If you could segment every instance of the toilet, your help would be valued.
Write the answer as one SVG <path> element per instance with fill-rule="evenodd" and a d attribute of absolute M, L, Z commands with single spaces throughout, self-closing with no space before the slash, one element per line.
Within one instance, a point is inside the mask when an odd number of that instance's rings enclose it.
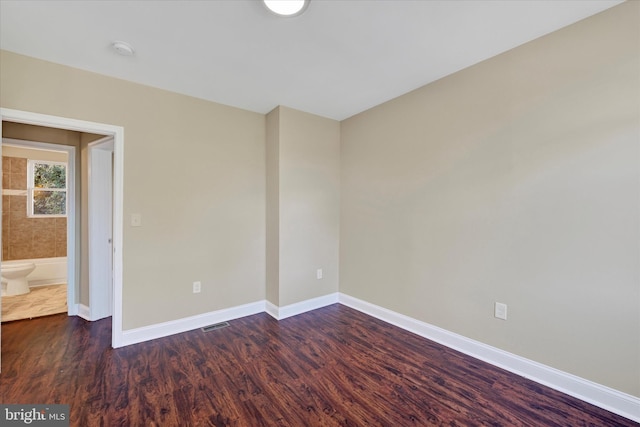
<path fill-rule="evenodd" d="M 34 263 L 30 262 L 23 263 L 2 263 L 1 270 L 1 274 L 3 281 L 6 281 L 6 290 L 3 294 L 3 296 L 8 296 L 25 294 L 30 292 L 27 277 L 36 267 Z"/>

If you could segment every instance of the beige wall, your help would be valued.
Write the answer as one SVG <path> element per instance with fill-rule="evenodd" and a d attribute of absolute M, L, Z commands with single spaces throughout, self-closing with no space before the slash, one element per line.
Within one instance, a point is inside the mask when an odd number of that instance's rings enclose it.
<path fill-rule="evenodd" d="M 268 236 L 267 257 L 269 264 L 267 280 L 269 300 L 276 305 L 284 306 L 333 293 L 338 291 L 339 212 L 340 194 L 339 184 L 340 122 L 284 107 L 279 107 L 267 116 L 267 180 L 268 202 L 267 212 Z M 323 278 L 318 280 L 315 273 L 320 267 L 323 271 Z"/>
<path fill-rule="evenodd" d="M 46 127 L 6 121 L 2 123 L 2 137 L 23 140 L 73 146 L 78 147 L 81 132 Z"/>
<path fill-rule="evenodd" d="M 2 107 L 123 126 L 125 130 L 124 169 L 124 208 L 125 220 L 123 258 L 123 327 L 129 329 L 153 324 L 265 299 L 265 184 L 264 115 L 249 112 L 3 51 L 0 57 L 0 102 Z M 132 228 L 129 224 L 130 213 L 142 213 L 142 227 Z M 192 294 L 192 281 L 202 281 L 202 294 Z"/>
<path fill-rule="evenodd" d="M 341 292 L 630 394 L 640 397 L 640 164 L 640 37 L 640 2 L 628 2 L 386 103 L 342 122 L 342 184 L 340 266 Z M 508 321 L 493 318 L 493 302 L 508 303 Z"/>

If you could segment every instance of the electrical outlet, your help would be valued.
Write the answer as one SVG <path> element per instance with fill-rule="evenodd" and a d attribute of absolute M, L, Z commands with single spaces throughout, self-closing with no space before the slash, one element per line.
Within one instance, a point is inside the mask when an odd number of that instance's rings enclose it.
<path fill-rule="evenodd" d="M 193 283 L 193 293 L 200 293 L 201 291 L 201 283 L 200 281 L 196 281 L 194 282 Z"/>
<path fill-rule="evenodd" d="M 318 280 L 322 279 L 323 277 L 323 269 L 319 268 L 321 269 L 317 269 L 316 275 Z"/>
<path fill-rule="evenodd" d="M 494 317 L 504 320 L 507 320 L 507 305 L 503 303 L 500 303 L 496 302 L 495 305 Z"/>

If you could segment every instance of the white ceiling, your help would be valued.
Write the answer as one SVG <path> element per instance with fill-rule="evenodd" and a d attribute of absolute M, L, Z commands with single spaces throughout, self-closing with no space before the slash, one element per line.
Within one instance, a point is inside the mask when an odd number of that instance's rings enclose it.
<path fill-rule="evenodd" d="M 281 105 L 341 120 L 440 78 L 618 4 L 618 0 L 599 1 L 555 0 L 450 1 L 422 0 L 313 0 L 304 14 L 294 18 L 279 18 L 268 12 L 259 0 L 163 1 L 14 1 L 0 0 L 0 47 L 5 50 L 262 113 Z M 127 41 L 137 50 L 135 57 L 122 57 L 111 51 L 110 44 L 116 40 Z"/>

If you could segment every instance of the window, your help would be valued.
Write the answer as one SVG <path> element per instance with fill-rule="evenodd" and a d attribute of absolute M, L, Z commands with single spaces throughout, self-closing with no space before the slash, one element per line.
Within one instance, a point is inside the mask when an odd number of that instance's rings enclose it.
<path fill-rule="evenodd" d="M 31 217 L 66 217 L 67 213 L 67 163 L 32 160 L 28 160 L 28 193 L 27 214 Z"/>

